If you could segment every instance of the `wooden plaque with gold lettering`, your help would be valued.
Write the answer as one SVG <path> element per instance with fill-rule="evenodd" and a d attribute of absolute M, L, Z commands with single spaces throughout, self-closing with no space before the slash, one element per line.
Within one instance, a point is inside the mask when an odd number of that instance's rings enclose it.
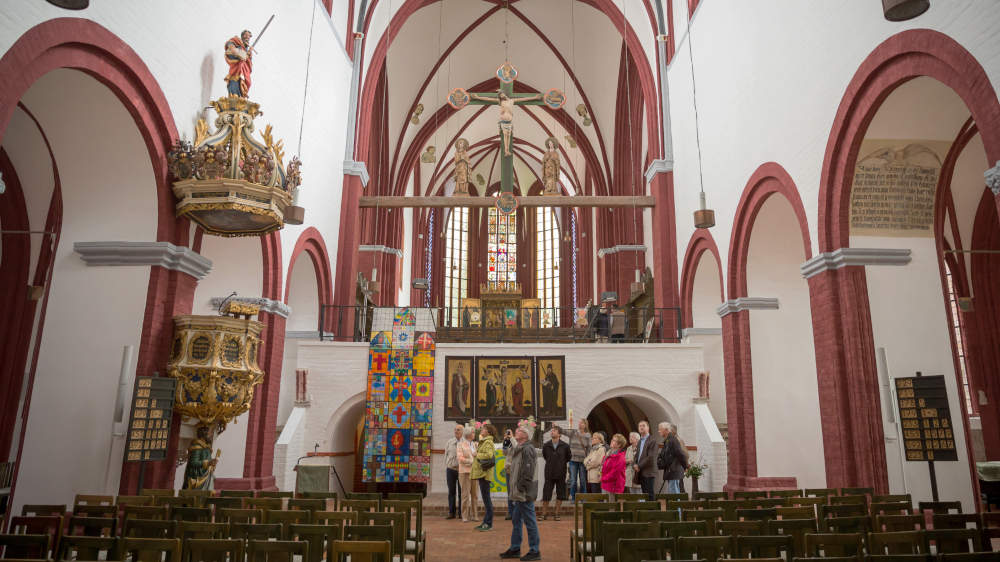
<path fill-rule="evenodd" d="M 911 461 L 958 461 L 953 424 L 951 418 L 944 375 L 895 378 L 895 383 L 901 422 L 906 460 Z"/>
<path fill-rule="evenodd" d="M 176 379 L 168 377 L 145 377 L 137 377 L 133 396 L 131 413 L 127 436 L 126 453 L 126 462 L 156 461 L 165 459 L 169 444 L 169 438 L 175 392 Z"/>

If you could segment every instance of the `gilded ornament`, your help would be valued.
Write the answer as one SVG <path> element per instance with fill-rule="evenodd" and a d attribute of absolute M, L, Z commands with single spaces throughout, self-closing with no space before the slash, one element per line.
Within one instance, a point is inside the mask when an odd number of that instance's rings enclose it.
<path fill-rule="evenodd" d="M 227 76 L 232 94 L 210 102 L 217 115 L 212 132 L 206 120 L 200 118 L 196 123 L 194 144 L 179 139 L 168 154 L 168 169 L 175 179 L 173 190 L 179 201 L 176 211 L 178 216 L 186 216 L 201 226 L 210 234 L 222 236 L 259 236 L 283 228 L 286 208 L 291 206 L 293 193 L 302 184 L 301 163 L 296 156 L 286 163 L 283 141 L 276 138 L 270 125 L 266 126 L 259 137 L 255 137 L 254 119 L 262 113 L 258 104 L 247 99 L 246 92 L 249 87 L 249 71 L 244 74 Z"/>

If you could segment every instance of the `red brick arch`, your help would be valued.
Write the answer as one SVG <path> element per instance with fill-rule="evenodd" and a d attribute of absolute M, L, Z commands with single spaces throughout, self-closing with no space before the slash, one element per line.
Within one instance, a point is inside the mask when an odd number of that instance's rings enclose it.
<path fill-rule="evenodd" d="M 747 296 L 747 264 L 750 241 L 755 219 L 766 200 L 775 193 L 785 197 L 791 205 L 799 224 L 806 260 L 812 257 L 811 241 L 804 207 L 794 182 L 785 169 L 777 163 L 768 162 L 761 165 L 752 175 L 743 192 L 735 214 L 729 249 L 727 276 L 728 295 L 731 299 Z"/>
<path fill-rule="evenodd" d="M 860 146 L 869 125 L 882 103 L 895 88 L 908 80 L 922 76 L 934 78 L 954 90 L 968 107 L 981 133 L 985 151 L 990 164 L 1000 160 L 1000 102 L 986 73 L 975 57 L 948 35 L 932 30 L 918 29 L 901 32 L 891 37 L 878 46 L 861 64 L 847 88 L 838 109 L 828 141 L 820 179 L 818 237 L 820 251 L 826 252 L 849 246 L 849 200 L 854 168 Z"/>
<path fill-rule="evenodd" d="M 989 78 L 975 57 L 948 35 L 932 30 L 916 29 L 894 34 L 876 47 L 860 65 L 844 93 L 829 136 L 819 183 L 818 246 L 822 253 L 850 247 L 849 209 L 853 171 L 860 145 L 871 122 L 884 101 L 901 83 L 926 75 L 951 88 L 964 101 L 980 131 L 989 162 L 1000 160 L 1000 104 Z M 809 278 L 828 486 L 873 486 L 878 494 L 889 488 L 871 319 L 864 266 L 852 266 L 823 272 Z"/>
<path fill-rule="evenodd" d="M 55 18 L 39 24 L 25 32 L 0 59 L 0 127 L 1 143 L 14 110 L 25 93 L 40 77 L 55 69 L 68 68 L 85 72 L 109 88 L 129 112 L 148 150 L 156 187 L 157 215 L 157 240 L 187 245 L 188 221 L 175 218 L 174 199 L 168 179 L 166 155 L 178 135 L 168 103 L 156 80 L 143 61 L 125 42 L 105 28 L 91 20 L 79 18 Z M 172 327 L 171 317 L 190 311 L 196 281 L 193 277 L 159 267 L 152 267 L 150 276 L 146 309 L 142 325 L 141 345 L 138 354 L 137 373 L 150 374 L 167 362 Z M 171 455 L 166 461 L 149 463 L 146 474 L 148 486 L 164 487 L 172 485 L 176 459 Z M 133 488 L 137 477 L 137 469 L 127 466 L 123 471 L 120 490 L 126 494 Z M 176 433 L 171 440 L 171 450 L 176 450 Z M 29 396 L 33 382 L 33 371 L 29 376 Z"/>
<path fill-rule="evenodd" d="M 795 478 L 779 477 L 759 477 L 757 473 L 756 445 L 749 312 L 743 311 L 725 315 L 722 320 L 727 419 L 729 426 L 729 473 L 727 489 L 795 487 Z M 777 163 L 767 162 L 758 167 L 747 183 L 734 216 L 727 266 L 728 299 L 736 299 L 747 295 L 747 269 L 750 241 L 756 217 L 768 198 L 778 195 L 787 199 L 791 205 L 800 228 L 805 255 L 807 259 L 812 255 L 810 238 L 806 216 L 797 188 L 786 170 Z"/>
<path fill-rule="evenodd" d="M 284 303 L 288 303 L 292 272 L 298 258 L 303 253 L 307 254 L 311 259 L 316 277 L 319 295 L 319 304 L 332 304 L 332 277 L 328 251 L 324 240 L 320 232 L 314 227 L 309 227 L 301 233 L 292 251 L 288 267 L 284 297 Z"/>
<path fill-rule="evenodd" d="M 681 279 L 681 302 L 684 327 L 688 328 L 693 327 L 693 294 L 696 271 L 704 253 L 708 252 L 713 256 L 717 266 L 719 278 L 720 302 L 725 300 L 723 277 L 721 265 L 721 257 L 716 243 L 709 230 L 705 229 L 696 229 L 690 240 L 684 255 Z"/>

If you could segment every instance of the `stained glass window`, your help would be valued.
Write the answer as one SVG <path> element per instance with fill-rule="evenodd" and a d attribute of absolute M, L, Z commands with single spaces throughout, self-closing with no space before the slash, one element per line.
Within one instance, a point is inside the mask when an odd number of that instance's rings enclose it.
<path fill-rule="evenodd" d="M 430 300 L 432 277 L 433 253 L 433 243 L 435 228 L 434 230 L 436 210 L 432 209 L 429 214 L 428 221 L 427 238 L 425 268 L 425 277 L 427 281 L 428 288 L 424 292 L 424 307 L 430 307 Z"/>
<path fill-rule="evenodd" d="M 541 302 L 542 311 L 541 318 L 541 327 L 546 328 L 554 325 L 558 326 L 559 321 L 558 308 L 560 304 L 559 294 L 560 290 L 560 262 L 559 229 L 553 209 L 546 207 L 536 207 L 537 238 L 536 247 L 536 293 Z"/>
<path fill-rule="evenodd" d="M 959 366 L 962 391 L 968 415 L 974 415 L 978 414 L 977 404 L 972 400 L 966 363 L 966 358 L 962 328 L 962 318 L 958 307 L 952 272 L 947 262 L 945 262 L 946 283 L 947 287 L 949 308 L 948 312 L 949 322 L 954 333 L 955 349 Z"/>
<path fill-rule="evenodd" d="M 516 214 L 505 215 L 501 213 L 494 207 L 490 207 L 488 215 L 487 236 L 488 244 L 487 281 L 492 286 L 502 287 L 517 283 L 517 268 Z"/>
<path fill-rule="evenodd" d="M 467 290 L 468 274 L 468 231 L 469 207 L 457 207 L 451 210 L 445 229 L 445 266 L 444 287 L 446 317 L 445 321 L 446 325 L 459 326 L 459 309 L 461 302 L 468 294 Z"/>

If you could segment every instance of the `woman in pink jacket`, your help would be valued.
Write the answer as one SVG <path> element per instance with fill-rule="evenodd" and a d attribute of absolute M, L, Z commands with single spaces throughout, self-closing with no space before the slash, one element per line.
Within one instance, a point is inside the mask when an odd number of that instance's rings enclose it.
<path fill-rule="evenodd" d="M 601 486 L 603 491 L 608 493 L 613 498 L 615 494 L 619 494 L 624 493 L 625 485 L 625 471 L 626 467 L 625 454 L 626 441 L 623 435 L 619 434 L 615 434 L 611 440 L 611 449 L 604 458 L 601 471 Z"/>

